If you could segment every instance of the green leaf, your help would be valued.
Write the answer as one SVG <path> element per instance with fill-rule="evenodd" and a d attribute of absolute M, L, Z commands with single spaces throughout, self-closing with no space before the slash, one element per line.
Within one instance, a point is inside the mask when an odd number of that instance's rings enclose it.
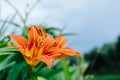
<path fill-rule="evenodd" d="M 5 20 L 0 29 L 0 36 L 3 35 L 2 31 L 6 24 L 8 20 L 9 16 L 5 19 Z"/>
<path fill-rule="evenodd" d="M 5 58 L 9 56 L 10 55 L 0 55 L 0 64 L 3 60 L 4 61 Z"/>
<path fill-rule="evenodd" d="M 15 54 L 12 52 L 0 52 L 0 56 L 2 55 L 6 55 Z"/>
<path fill-rule="evenodd" d="M 15 64 L 15 61 L 12 61 L 12 59 L 14 56 L 14 54 L 9 56 L 0 64 L 0 71 L 11 66 Z"/>
<path fill-rule="evenodd" d="M 36 78 L 39 80 L 48 80 L 43 77 L 40 76 Z"/>
<path fill-rule="evenodd" d="M 7 42 L 3 40 L 1 40 L 0 43 L 0 48 L 3 47 L 7 46 Z"/>
<path fill-rule="evenodd" d="M 7 0 L 5 0 L 8 5 L 10 5 L 10 7 L 14 9 L 20 18 L 24 25 L 24 21 L 25 22 L 23 17 L 19 11 L 12 3 Z"/>
<path fill-rule="evenodd" d="M 28 20 L 29 16 L 36 6 L 39 2 L 41 0 L 36 0 L 32 5 L 28 11 L 29 12 L 24 13 L 26 14 L 25 18 L 25 22 Z M 27 11 L 27 10 L 26 9 L 26 11 Z"/>
<path fill-rule="evenodd" d="M 14 61 L 10 63 L 5 65 L 5 63 L 0 65 L 0 71 L 9 67 L 15 64 L 15 61 Z"/>
<path fill-rule="evenodd" d="M 61 61 L 64 72 L 66 79 L 67 80 L 71 80 L 69 69 L 69 68 L 65 59 L 64 57 Z"/>
<path fill-rule="evenodd" d="M 22 36 L 24 36 L 27 40 L 28 38 L 28 34 L 27 36 L 28 28 L 27 26 L 24 26 Z"/>
<path fill-rule="evenodd" d="M 79 34 L 76 33 L 64 33 L 60 35 L 66 36 L 77 35 Z"/>
<path fill-rule="evenodd" d="M 3 55 L 15 54 L 14 53 L 14 52 L 18 52 L 15 48 L 11 47 L 2 47 L 4 48 L 0 48 L 0 56 Z"/>
<path fill-rule="evenodd" d="M 48 80 L 55 80 L 52 78 L 56 78 L 57 80 L 56 76 L 57 76 L 63 72 L 63 69 L 61 68 L 57 68 L 55 67 L 50 69 L 47 67 L 43 68 L 43 69 L 39 71 L 37 75 L 40 76 L 44 77 Z M 45 73 L 46 73 L 46 74 L 45 75 Z M 60 77 L 60 79 L 61 79 L 61 78 Z"/>
<path fill-rule="evenodd" d="M 10 21 L 6 21 L 6 23 L 11 24 L 17 27 L 20 27 L 20 25 L 14 22 Z M 3 22 L 4 24 L 5 20 L 1 20 L 0 18 L 0 22 Z"/>
<path fill-rule="evenodd" d="M 0 48 L 0 55 L 9 54 L 12 52 L 17 51 L 14 47 L 2 47 L 4 48 Z"/>
<path fill-rule="evenodd" d="M 61 29 L 53 27 L 48 27 L 50 28 L 45 28 L 46 32 L 53 31 L 57 30 L 55 31 L 61 31 Z"/>
<path fill-rule="evenodd" d="M 21 75 L 21 73 L 24 69 L 25 64 L 22 62 L 20 63 L 16 63 L 15 65 L 11 66 L 10 70 L 6 72 L 8 72 L 8 75 L 6 80 L 24 80 L 22 79 L 25 74 L 26 73 L 22 73 Z"/>

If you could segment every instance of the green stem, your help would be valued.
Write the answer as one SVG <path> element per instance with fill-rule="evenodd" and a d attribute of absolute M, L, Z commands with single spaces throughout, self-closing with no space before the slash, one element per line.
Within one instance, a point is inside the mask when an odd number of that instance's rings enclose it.
<path fill-rule="evenodd" d="M 32 68 L 29 64 L 28 67 L 27 76 L 25 80 L 30 80 L 31 77 L 32 79 Z"/>

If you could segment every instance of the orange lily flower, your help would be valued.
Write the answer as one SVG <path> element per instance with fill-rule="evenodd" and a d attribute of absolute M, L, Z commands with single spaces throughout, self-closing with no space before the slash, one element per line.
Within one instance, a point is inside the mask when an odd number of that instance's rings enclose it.
<path fill-rule="evenodd" d="M 57 36 L 55 39 L 52 36 L 52 35 L 46 33 L 44 29 L 43 28 L 39 26 L 40 27 L 36 26 L 30 26 L 28 29 L 28 40 L 27 40 L 23 37 L 18 35 L 12 34 L 8 35 L 15 41 L 16 41 L 17 44 L 14 44 L 10 43 L 8 44 L 14 47 L 21 52 L 25 59 L 28 64 L 32 66 L 36 66 L 38 63 L 42 61 L 42 62 L 46 63 L 49 68 L 51 67 L 53 61 L 57 60 L 65 56 L 80 56 L 82 55 L 78 52 L 73 50 L 72 48 L 68 47 L 64 47 L 67 41 L 62 35 Z"/>

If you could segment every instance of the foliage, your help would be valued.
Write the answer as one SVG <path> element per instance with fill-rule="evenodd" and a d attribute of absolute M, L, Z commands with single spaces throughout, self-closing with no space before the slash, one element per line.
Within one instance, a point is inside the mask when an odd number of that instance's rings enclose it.
<path fill-rule="evenodd" d="M 89 52 L 85 54 L 85 58 L 89 63 L 90 64 L 87 69 L 85 73 L 85 75 L 88 74 L 95 74 L 99 75 L 97 74 L 101 75 L 106 74 L 115 75 L 115 74 L 119 75 L 120 73 L 120 57 L 119 59 L 120 53 L 120 38 L 119 36 L 117 42 L 106 44 L 102 46 L 104 47 L 99 48 L 95 48 Z"/>

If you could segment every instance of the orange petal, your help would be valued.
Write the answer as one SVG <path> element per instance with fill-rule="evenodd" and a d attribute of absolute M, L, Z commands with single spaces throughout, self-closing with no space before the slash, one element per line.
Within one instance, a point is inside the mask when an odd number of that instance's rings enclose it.
<path fill-rule="evenodd" d="M 28 33 L 29 41 L 34 41 L 38 42 L 40 38 L 40 35 L 38 30 L 36 26 L 31 26 L 30 28 L 29 26 Z"/>
<path fill-rule="evenodd" d="M 72 50 L 74 49 L 68 48 L 55 48 L 51 49 L 47 52 L 50 57 L 51 55 L 51 57 L 53 61 L 61 58 L 67 56 L 80 56 L 81 58 L 81 54 L 79 52 Z"/>
<path fill-rule="evenodd" d="M 36 58 L 38 57 L 34 57 L 32 58 L 28 56 L 24 56 L 25 59 L 28 64 L 32 66 L 35 66 L 41 61 Z"/>
<path fill-rule="evenodd" d="M 21 36 L 13 34 L 8 35 L 14 40 L 18 43 L 16 44 L 19 44 L 24 50 L 26 48 L 27 42 L 25 38 Z"/>
<path fill-rule="evenodd" d="M 52 59 L 50 57 L 42 55 L 42 57 L 41 55 L 38 59 L 43 62 L 50 68 L 52 64 Z"/>
<path fill-rule="evenodd" d="M 55 40 L 53 38 L 49 37 L 48 37 L 44 39 L 43 42 L 43 46 L 41 47 L 43 47 L 45 51 L 51 47 L 51 45 L 52 47 L 55 42 Z"/>
<path fill-rule="evenodd" d="M 60 35 L 56 37 L 57 45 L 57 47 L 64 47 L 67 41 L 65 38 L 64 39 L 62 35 Z"/>
<path fill-rule="evenodd" d="M 36 43 L 43 39 L 46 35 L 46 33 L 44 29 L 45 28 L 43 28 L 40 26 L 31 26 L 30 28 L 29 26 L 28 33 L 29 41 L 35 41 Z"/>
<path fill-rule="evenodd" d="M 44 28 L 40 26 L 39 25 L 38 29 L 40 33 L 40 35 L 45 37 L 46 36 L 46 32 Z"/>
<path fill-rule="evenodd" d="M 14 44 L 13 44 L 10 42 L 8 42 L 8 46 L 13 46 L 14 47 L 24 55 L 25 53 L 25 48 L 24 50 L 21 46 Z"/>
<path fill-rule="evenodd" d="M 60 51 L 66 55 L 69 56 L 77 56 L 81 57 L 81 54 L 73 49 L 69 47 L 65 48 L 62 48 L 58 50 Z"/>
<path fill-rule="evenodd" d="M 30 48 L 32 49 L 28 49 L 27 47 L 26 52 L 26 54 L 24 55 L 29 56 L 32 58 L 35 52 L 36 46 L 35 48 L 35 44 L 32 44 L 34 45 Z"/>

